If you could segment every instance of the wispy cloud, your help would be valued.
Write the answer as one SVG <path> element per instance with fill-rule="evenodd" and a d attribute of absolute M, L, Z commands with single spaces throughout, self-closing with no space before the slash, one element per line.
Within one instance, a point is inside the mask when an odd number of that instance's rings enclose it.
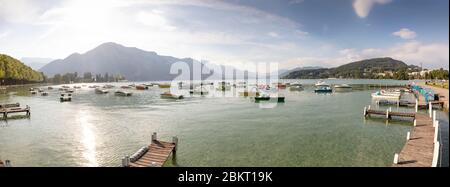
<path fill-rule="evenodd" d="M 393 33 L 391 33 L 395 36 L 397 36 L 403 39 L 413 39 L 417 37 L 417 36 L 416 32 L 413 31 L 407 28 L 404 28 L 400 29 L 400 30 Z"/>

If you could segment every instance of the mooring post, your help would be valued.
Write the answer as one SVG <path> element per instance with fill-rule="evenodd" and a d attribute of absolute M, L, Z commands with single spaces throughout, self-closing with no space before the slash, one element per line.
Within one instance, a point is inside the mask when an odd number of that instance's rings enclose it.
<path fill-rule="evenodd" d="M 371 108 L 371 105 L 368 105 L 368 110 L 372 109 Z"/>
<path fill-rule="evenodd" d="M 438 138 L 439 128 L 439 123 L 438 121 L 435 127 L 434 142 L 434 143 L 438 142 Z"/>
<path fill-rule="evenodd" d="M 439 152 L 440 146 L 439 142 L 436 142 L 434 146 L 433 157 L 432 163 L 432 167 L 437 167 L 437 164 L 439 156 Z"/>
<path fill-rule="evenodd" d="M 432 120 L 433 126 L 434 128 L 436 125 L 436 112 L 434 109 L 433 114 Z"/>
<path fill-rule="evenodd" d="M 394 162 L 394 164 L 398 164 L 399 158 L 399 154 L 397 153 L 395 153 L 394 158 L 393 164 Z"/>
<path fill-rule="evenodd" d="M 5 160 L 5 167 L 12 167 L 10 160 Z"/>
<path fill-rule="evenodd" d="M 406 136 L 407 141 L 410 140 L 410 131 L 407 132 L 407 138 Z"/>
<path fill-rule="evenodd" d="M 417 123 L 416 119 L 414 119 L 414 127 L 416 127 Z"/>
<path fill-rule="evenodd" d="M 386 112 L 386 119 L 389 119 L 389 109 L 387 109 Z"/>
<path fill-rule="evenodd" d="M 416 101 L 415 104 L 415 111 L 417 114 L 418 110 L 418 99 L 414 100 Z"/>
<path fill-rule="evenodd" d="M 152 142 L 157 140 L 157 133 L 155 132 L 154 131 L 151 137 Z"/>
<path fill-rule="evenodd" d="M 367 109 L 368 108 L 364 107 L 364 110 L 363 113 L 365 117 L 367 114 Z"/>
<path fill-rule="evenodd" d="M 389 112 L 392 112 L 392 107 L 389 107 Z"/>
<path fill-rule="evenodd" d="M 429 116 L 431 119 L 432 115 L 432 105 L 430 101 L 429 103 Z"/>

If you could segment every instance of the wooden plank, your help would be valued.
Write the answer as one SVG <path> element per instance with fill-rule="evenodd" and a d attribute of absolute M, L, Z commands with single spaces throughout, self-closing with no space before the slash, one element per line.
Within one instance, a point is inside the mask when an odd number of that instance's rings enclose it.
<path fill-rule="evenodd" d="M 141 157 L 134 162 L 130 163 L 130 167 L 146 167 L 155 166 L 162 167 L 172 153 L 175 147 L 175 144 L 171 142 L 156 141 L 152 141 L 152 143 L 148 146 L 149 150 Z M 156 163 L 153 166 L 152 163 Z"/>

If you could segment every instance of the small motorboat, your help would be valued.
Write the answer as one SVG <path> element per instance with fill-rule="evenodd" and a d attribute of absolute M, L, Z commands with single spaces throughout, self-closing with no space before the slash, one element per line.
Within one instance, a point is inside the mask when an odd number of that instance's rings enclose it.
<path fill-rule="evenodd" d="M 96 85 L 90 85 L 92 86 L 88 86 L 88 88 L 98 88 L 100 86 Z"/>
<path fill-rule="evenodd" d="M 276 86 L 278 89 L 286 89 L 287 87 L 287 85 L 282 83 L 277 83 Z"/>
<path fill-rule="evenodd" d="M 185 97 L 182 95 L 171 94 L 170 92 L 166 92 L 159 95 L 162 97 L 160 98 L 165 99 L 182 99 Z"/>
<path fill-rule="evenodd" d="M 73 86 L 74 89 L 80 89 L 82 87 L 80 86 Z"/>
<path fill-rule="evenodd" d="M 40 88 L 37 89 L 39 93 L 42 93 L 44 90 Z"/>
<path fill-rule="evenodd" d="M 76 90 L 72 89 L 68 88 L 69 89 L 64 89 L 66 93 L 72 93 Z"/>
<path fill-rule="evenodd" d="M 314 85 L 317 87 L 329 87 L 331 86 L 327 83 L 321 80 L 319 81 Z"/>
<path fill-rule="evenodd" d="M 71 88 L 69 86 L 65 85 L 63 86 L 61 87 L 63 88 Z"/>
<path fill-rule="evenodd" d="M 53 87 L 49 86 L 48 89 L 49 90 L 53 90 Z"/>
<path fill-rule="evenodd" d="M 148 90 L 148 86 L 144 85 L 138 85 L 134 87 L 138 90 Z"/>
<path fill-rule="evenodd" d="M 33 90 L 29 92 L 33 95 L 37 94 L 37 91 Z"/>
<path fill-rule="evenodd" d="M 255 97 L 255 102 L 266 101 L 270 101 L 285 102 L 285 97 L 280 95 L 273 96 L 267 93 L 262 93 L 264 94 L 260 94 L 260 95 Z"/>
<path fill-rule="evenodd" d="M 48 92 L 43 92 L 42 91 L 41 96 L 48 96 Z"/>
<path fill-rule="evenodd" d="M 314 90 L 316 94 L 317 93 L 331 93 L 334 91 L 330 88 L 332 87 L 326 86 L 322 86 Z"/>
<path fill-rule="evenodd" d="M 115 87 L 112 85 L 106 84 L 108 85 L 104 85 L 103 88 L 110 89 Z"/>
<path fill-rule="evenodd" d="M 372 99 L 376 99 L 379 100 L 383 99 L 392 100 L 399 100 L 401 94 L 396 92 L 389 92 L 382 90 L 371 94 Z"/>
<path fill-rule="evenodd" d="M 294 84 L 290 84 L 289 90 L 292 91 L 302 91 L 303 89 L 303 85 L 299 83 L 292 83 Z"/>
<path fill-rule="evenodd" d="M 96 94 L 107 94 L 109 91 L 105 89 L 96 88 L 95 91 Z"/>
<path fill-rule="evenodd" d="M 119 88 L 126 89 L 131 89 L 133 87 L 129 86 L 122 86 Z"/>
<path fill-rule="evenodd" d="M 70 102 L 72 98 L 72 94 L 68 93 L 69 94 L 63 93 L 61 93 L 60 100 L 60 102 Z"/>
<path fill-rule="evenodd" d="M 117 96 L 122 96 L 127 97 L 128 96 L 132 96 L 132 93 L 130 92 L 120 91 L 116 91 L 115 94 Z"/>

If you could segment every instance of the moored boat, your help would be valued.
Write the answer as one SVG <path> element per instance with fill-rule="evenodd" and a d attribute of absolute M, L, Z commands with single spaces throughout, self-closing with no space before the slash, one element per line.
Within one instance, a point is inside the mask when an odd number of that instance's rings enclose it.
<path fill-rule="evenodd" d="M 303 90 L 303 85 L 299 83 L 294 83 L 289 85 L 291 86 L 289 87 L 290 91 L 299 91 Z"/>
<path fill-rule="evenodd" d="M 48 92 L 43 92 L 42 91 L 41 96 L 48 96 Z"/>
<path fill-rule="evenodd" d="M 390 92 L 383 90 L 381 90 L 371 94 L 372 99 L 376 99 L 380 100 L 381 99 L 394 100 L 398 100 L 400 99 L 400 95 L 402 95 L 398 92 Z"/>
<path fill-rule="evenodd" d="M 164 84 L 166 83 L 162 84 L 158 84 L 159 88 L 169 88 L 172 86 L 169 84 Z"/>
<path fill-rule="evenodd" d="M 95 91 L 96 94 L 107 94 L 109 91 L 105 89 L 96 88 Z"/>
<path fill-rule="evenodd" d="M 184 97 L 183 95 L 179 95 L 173 94 L 169 92 L 165 92 L 161 94 L 160 93 L 160 97 L 164 99 L 183 99 Z"/>
<path fill-rule="evenodd" d="M 260 93 L 256 91 L 242 91 L 244 92 L 239 92 L 239 95 L 243 97 L 256 97 L 260 95 Z"/>
<path fill-rule="evenodd" d="M 321 80 L 320 80 L 314 85 L 317 87 L 329 87 L 331 86 L 327 83 Z"/>
<path fill-rule="evenodd" d="M 145 85 L 137 85 L 134 87 L 138 90 L 148 90 L 148 87 Z"/>
<path fill-rule="evenodd" d="M 331 93 L 333 91 L 331 87 L 327 86 L 322 86 L 314 90 L 315 93 Z"/>
<path fill-rule="evenodd" d="M 117 96 L 122 96 L 127 97 L 128 96 L 132 96 L 132 93 L 130 92 L 120 91 L 116 91 L 115 94 Z"/>

